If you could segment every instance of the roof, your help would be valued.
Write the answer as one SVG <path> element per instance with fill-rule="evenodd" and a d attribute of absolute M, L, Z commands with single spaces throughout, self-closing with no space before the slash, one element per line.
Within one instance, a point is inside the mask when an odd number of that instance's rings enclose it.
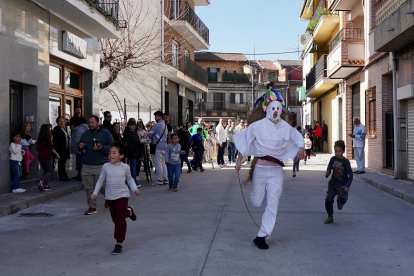
<path fill-rule="evenodd" d="M 258 61 L 264 68 L 262 69 L 269 70 L 277 70 L 276 66 L 274 65 L 272 61 L 268 60 L 260 60 Z"/>
<path fill-rule="evenodd" d="M 285 66 L 301 66 L 303 65 L 303 61 L 293 60 L 276 60 L 275 63 L 277 63 L 281 65 L 282 67 Z"/>
<path fill-rule="evenodd" d="M 218 61 L 231 61 L 244 62 L 248 62 L 247 58 L 241 53 L 227 53 L 207 52 L 195 52 L 195 60 L 199 60 Z"/>

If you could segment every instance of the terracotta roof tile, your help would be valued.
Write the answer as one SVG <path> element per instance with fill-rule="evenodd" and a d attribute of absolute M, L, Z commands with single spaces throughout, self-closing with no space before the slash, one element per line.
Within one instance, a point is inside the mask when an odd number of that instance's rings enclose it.
<path fill-rule="evenodd" d="M 240 53 L 227 53 L 207 52 L 195 52 L 195 60 L 201 60 L 220 61 L 233 61 L 244 62 L 248 62 L 247 58 L 242 54 Z"/>
<path fill-rule="evenodd" d="M 268 60 L 260 60 L 258 61 L 263 67 L 263 69 L 268 70 L 277 70 L 276 66 L 274 65 L 272 61 Z"/>

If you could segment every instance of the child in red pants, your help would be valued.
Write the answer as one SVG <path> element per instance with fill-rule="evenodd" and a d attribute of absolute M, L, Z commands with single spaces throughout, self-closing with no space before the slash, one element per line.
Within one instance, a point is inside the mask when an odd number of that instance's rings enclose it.
<path fill-rule="evenodd" d="M 101 171 L 100 176 L 95 186 L 95 189 L 91 197 L 92 200 L 96 200 L 97 195 L 106 180 L 105 195 L 106 203 L 108 204 L 112 219 L 115 225 L 114 237 L 117 243 L 112 253 L 114 255 L 120 254 L 122 250 L 122 244 L 125 239 L 127 224 L 125 219 L 129 217 L 131 220 L 136 221 L 136 215 L 132 206 L 128 206 L 128 199 L 130 195 L 128 187 L 138 196 L 140 192 L 137 188 L 135 180 L 132 178 L 129 166 L 121 161 L 126 157 L 127 151 L 127 147 L 121 142 L 114 142 L 109 151 L 109 162 L 104 164 Z M 127 180 L 128 186 L 124 185 Z"/>

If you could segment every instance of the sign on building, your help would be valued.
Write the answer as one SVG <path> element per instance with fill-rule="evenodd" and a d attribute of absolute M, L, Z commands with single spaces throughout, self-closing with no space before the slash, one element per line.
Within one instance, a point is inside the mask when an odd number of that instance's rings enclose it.
<path fill-rule="evenodd" d="M 179 84 L 177 85 L 178 87 L 178 95 L 184 97 L 185 97 L 185 86 Z"/>
<path fill-rule="evenodd" d="M 81 59 L 86 59 L 87 55 L 87 41 L 67 31 L 63 31 L 62 38 L 63 36 L 62 51 L 64 52 Z"/>

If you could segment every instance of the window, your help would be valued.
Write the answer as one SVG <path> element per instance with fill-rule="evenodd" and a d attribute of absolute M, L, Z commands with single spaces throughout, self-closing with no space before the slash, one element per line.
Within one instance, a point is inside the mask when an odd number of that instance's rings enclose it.
<path fill-rule="evenodd" d="M 268 72 L 268 80 L 270 80 L 274 81 L 276 77 L 276 73 L 274 72 Z"/>
<path fill-rule="evenodd" d="M 172 65 L 177 68 L 178 68 L 178 44 L 174 41 L 172 41 Z"/>
<path fill-rule="evenodd" d="M 366 119 L 366 123 L 367 133 L 368 137 L 376 137 L 376 87 L 366 90 L 366 112 L 367 110 Z"/>
<path fill-rule="evenodd" d="M 61 68 L 51 65 L 49 65 L 49 82 L 55 84 L 60 85 L 61 83 Z"/>
<path fill-rule="evenodd" d="M 79 90 L 80 88 L 80 79 L 78 74 L 68 71 L 66 71 L 65 78 L 65 85 L 70 88 Z"/>
<path fill-rule="evenodd" d="M 241 93 L 231 93 L 230 96 L 230 103 L 233 104 L 242 104 L 243 102 L 243 94 Z"/>

